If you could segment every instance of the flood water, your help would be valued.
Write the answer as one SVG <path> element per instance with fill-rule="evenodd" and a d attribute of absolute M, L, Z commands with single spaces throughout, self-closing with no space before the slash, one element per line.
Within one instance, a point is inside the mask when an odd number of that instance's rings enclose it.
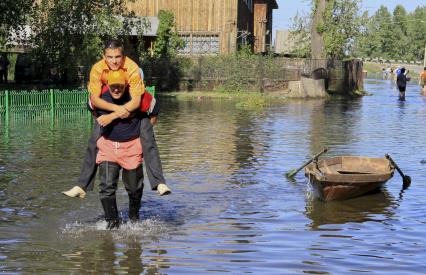
<path fill-rule="evenodd" d="M 419 95 L 420 87 L 408 86 L 406 102 L 399 102 L 396 88 L 388 81 L 370 80 L 364 86 L 373 95 L 354 100 L 310 100 L 290 101 L 283 105 L 270 107 L 258 112 L 237 110 L 233 101 L 201 99 L 192 101 L 179 101 L 163 98 L 161 116 L 156 132 L 166 178 L 173 191 L 172 195 L 160 197 L 145 185 L 140 222 L 134 225 L 125 224 L 117 231 L 104 231 L 103 213 L 96 189 L 84 199 L 69 199 L 60 193 L 74 184 L 77 179 L 90 128 L 86 114 L 57 119 L 53 126 L 49 120 L 10 118 L 9 126 L 1 119 L 0 136 L 0 272 L 7 274 L 99 274 L 205 274 L 210 273 L 247 274 L 424 274 L 426 267 L 426 164 L 421 164 L 426 158 L 425 142 L 426 132 L 426 98 Z M 326 156 L 345 155 L 361 155 L 379 158 L 389 153 L 407 175 L 411 176 L 413 185 L 402 191 L 402 181 L 397 171 L 380 193 L 340 202 L 323 203 L 309 198 L 307 182 L 302 170 L 292 182 L 284 176 L 287 171 L 297 168 L 326 145 L 330 148 Z M 127 220 L 127 195 L 121 183 L 118 193 L 120 215 Z"/>

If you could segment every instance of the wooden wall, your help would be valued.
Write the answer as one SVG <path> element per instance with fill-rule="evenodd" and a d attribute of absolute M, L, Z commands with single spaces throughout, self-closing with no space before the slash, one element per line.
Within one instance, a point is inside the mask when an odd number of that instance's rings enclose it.
<path fill-rule="evenodd" d="M 254 51 L 257 53 L 264 52 L 266 51 L 265 38 L 267 26 L 267 3 L 263 1 L 255 1 L 254 6 L 254 35 L 255 39 L 254 44 Z"/>
<path fill-rule="evenodd" d="M 267 0 L 254 0 L 254 34 L 255 38 L 254 47 L 254 51 L 257 53 L 265 52 L 268 51 L 267 45 L 271 46 L 272 30 L 272 21 L 273 9 L 279 8 L 278 7 L 275 1 Z"/>
<path fill-rule="evenodd" d="M 168 10 L 174 13 L 176 22 L 177 30 L 180 32 L 195 33 L 200 32 L 205 33 L 210 32 L 219 34 L 221 53 L 227 53 L 235 51 L 236 47 L 237 27 L 237 22 L 238 0 L 135 0 L 135 2 L 128 2 L 128 6 L 129 10 L 134 11 L 137 16 L 157 16 L 159 10 Z"/>

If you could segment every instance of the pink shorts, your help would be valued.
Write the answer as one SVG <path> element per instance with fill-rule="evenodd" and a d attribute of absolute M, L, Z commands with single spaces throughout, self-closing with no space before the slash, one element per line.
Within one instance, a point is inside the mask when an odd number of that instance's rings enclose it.
<path fill-rule="evenodd" d="M 142 155 L 142 148 L 141 143 L 139 138 L 124 142 L 117 142 L 105 139 L 104 137 L 100 137 L 97 142 L 98 152 L 96 162 L 98 164 L 105 161 L 115 162 L 125 169 L 130 170 L 137 168 L 141 164 L 143 160 Z"/>

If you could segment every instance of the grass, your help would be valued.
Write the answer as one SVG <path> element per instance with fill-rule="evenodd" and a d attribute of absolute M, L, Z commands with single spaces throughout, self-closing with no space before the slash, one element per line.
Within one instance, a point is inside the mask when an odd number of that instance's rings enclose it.
<path fill-rule="evenodd" d="M 174 92 L 162 93 L 162 95 L 174 97 L 179 100 L 196 99 L 196 100 L 211 99 L 229 100 L 235 102 L 236 109 L 253 110 L 260 110 L 265 107 L 281 103 L 286 101 L 285 99 L 271 96 L 263 93 L 257 92 L 228 91 L 220 90 L 216 90 L 214 91 L 203 91 L 181 92 Z"/>

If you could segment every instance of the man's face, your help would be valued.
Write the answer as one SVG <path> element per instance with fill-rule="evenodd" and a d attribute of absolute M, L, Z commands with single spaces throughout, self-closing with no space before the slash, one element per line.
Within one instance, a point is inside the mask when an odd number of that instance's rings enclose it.
<path fill-rule="evenodd" d="M 114 49 L 110 48 L 106 48 L 104 52 L 104 58 L 108 66 L 111 70 L 118 70 L 122 64 L 124 57 L 121 48 L 116 48 Z"/>
<path fill-rule="evenodd" d="M 125 91 L 125 85 L 117 84 L 113 84 L 109 86 L 109 91 L 113 99 L 120 99 L 123 95 Z"/>

